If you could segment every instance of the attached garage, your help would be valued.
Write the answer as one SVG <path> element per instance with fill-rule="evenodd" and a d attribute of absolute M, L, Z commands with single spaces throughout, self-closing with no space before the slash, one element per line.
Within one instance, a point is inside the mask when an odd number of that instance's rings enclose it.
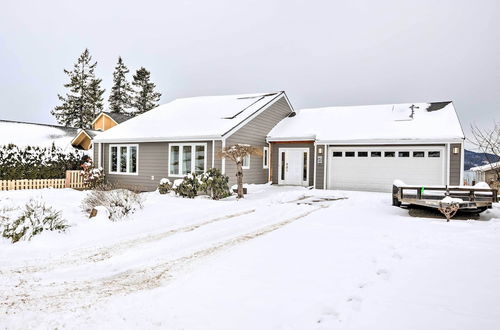
<path fill-rule="evenodd" d="M 327 188 L 345 190 L 390 191 L 394 180 L 399 179 L 408 184 L 442 185 L 446 184 L 446 163 L 445 159 L 446 151 L 445 146 L 377 146 L 355 147 L 342 147 L 328 146 Z"/>
<path fill-rule="evenodd" d="M 434 102 L 432 103 L 420 103 L 335 107 L 297 110 L 294 116 L 283 119 L 268 135 L 267 140 L 272 151 L 271 156 L 271 181 L 276 184 L 288 185 L 293 184 L 311 185 L 318 189 L 355 190 L 391 192 L 393 180 L 401 180 L 407 184 L 418 185 L 461 185 L 463 181 L 464 136 L 453 102 Z M 290 148 L 305 147 L 306 142 L 314 145 L 307 155 L 302 149 L 296 151 Z"/>

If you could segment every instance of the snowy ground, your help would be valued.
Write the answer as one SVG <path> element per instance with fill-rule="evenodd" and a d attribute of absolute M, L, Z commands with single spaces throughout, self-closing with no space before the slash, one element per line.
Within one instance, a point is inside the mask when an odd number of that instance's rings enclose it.
<path fill-rule="evenodd" d="M 42 195 L 49 204 L 61 210 L 72 226 L 67 234 L 45 233 L 28 242 L 12 244 L 0 238 L 0 328 L 136 328 L 207 329 L 500 329 L 500 206 L 483 213 L 480 221 L 424 219 L 409 217 L 408 211 L 390 206 L 390 195 L 381 193 L 316 191 L 296 187 L 250 186 L 250 193 L 245 200 L 212 201 L 203 199 L 190 200 L 147 193 L 145 207 L 128 220 L 113 223 L 86 219 L 78 207 L 85 193 L 71 190 L 53 190 L 0 192 L 0 203 L 22 204 L 31 196 Z M 313 202 L 322 196 L 349 198 L 338 200 Z"/>

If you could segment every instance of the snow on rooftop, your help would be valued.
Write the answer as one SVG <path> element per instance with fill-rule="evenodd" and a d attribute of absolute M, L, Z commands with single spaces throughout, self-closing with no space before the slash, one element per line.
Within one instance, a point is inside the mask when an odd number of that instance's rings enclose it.
<path fill-rule="evenodd" d="M 169 103 L 162 105 L 112 128 L 100 134 L 95 140 L 96 142 L 117 141 L 165 140 L 172 139 L 179 140 L 183 138 L 187 139 L 198 138 L 212 138 L 221 136 L 260 109 L 282 92 L 264 94 L 252 94 L 217 96 L 207 96 L 177 99 Z"/>
<path fill-rule="evenodd" d="M 397 104 L 331 107 L 298 110 L 296 116 L 283 119 L 269 134 L 269 140 L 304 139 L 315 139 L 319 141 L 342 141 L 405 140 L 456 139 L 463 139 L 464 135 L 452 102 L 443 102 L 431 108 L 431 103 Z"/>
<path fill-rule="evenodd" d="M 74 128 L 51 125 L 46 125 L 42 124 L 7 121 L 0 120 L 0 145 L 14 144 L 20 147 L 30 146 L 49 147 L 54 143 L 56 147 L 60 147 L 65 151 L 73 151 L 74 149 L 71 145 L 71 141 L 77 133 L 78 129 Z"/>

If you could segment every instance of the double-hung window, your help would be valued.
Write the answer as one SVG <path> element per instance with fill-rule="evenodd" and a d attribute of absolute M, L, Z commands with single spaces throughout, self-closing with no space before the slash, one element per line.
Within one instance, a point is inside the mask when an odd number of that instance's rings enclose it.
<path fill-rule="evenodd" d="M 169 149 L 169 176 L 184 176 L 190 173 L 200 174 L 206 171 L 206 144 L 170 144 Z"/>
<path fill-rule="evenodd" d="M 138 145 L 110 145 L 109 148 L 110 153 L 109 154 L 110 163 L 109 168 L 109 172 L 113 174 L 129 174 L 136 175 L 138 172 Z"/>

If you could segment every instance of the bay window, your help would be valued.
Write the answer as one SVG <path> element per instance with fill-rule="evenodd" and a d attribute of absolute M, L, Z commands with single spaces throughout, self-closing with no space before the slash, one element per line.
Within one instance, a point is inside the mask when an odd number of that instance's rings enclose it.
<path fill-rule="evenodd" d="M 169 175 L 182 177 L 190 173 L 200 174 L 206 171 L 206 144 L 193 144 L 184 143 L 180 144 L 169 144 Z"/>
<path fill-rule="evenodd" d="M 137 174 L 138 167 L 137 164 L 137 159 L 138 145 L 109 145 L 110 150 L 109 159 L 110 163 L 109 168 L 109 172 L 113 174 Z"/>

